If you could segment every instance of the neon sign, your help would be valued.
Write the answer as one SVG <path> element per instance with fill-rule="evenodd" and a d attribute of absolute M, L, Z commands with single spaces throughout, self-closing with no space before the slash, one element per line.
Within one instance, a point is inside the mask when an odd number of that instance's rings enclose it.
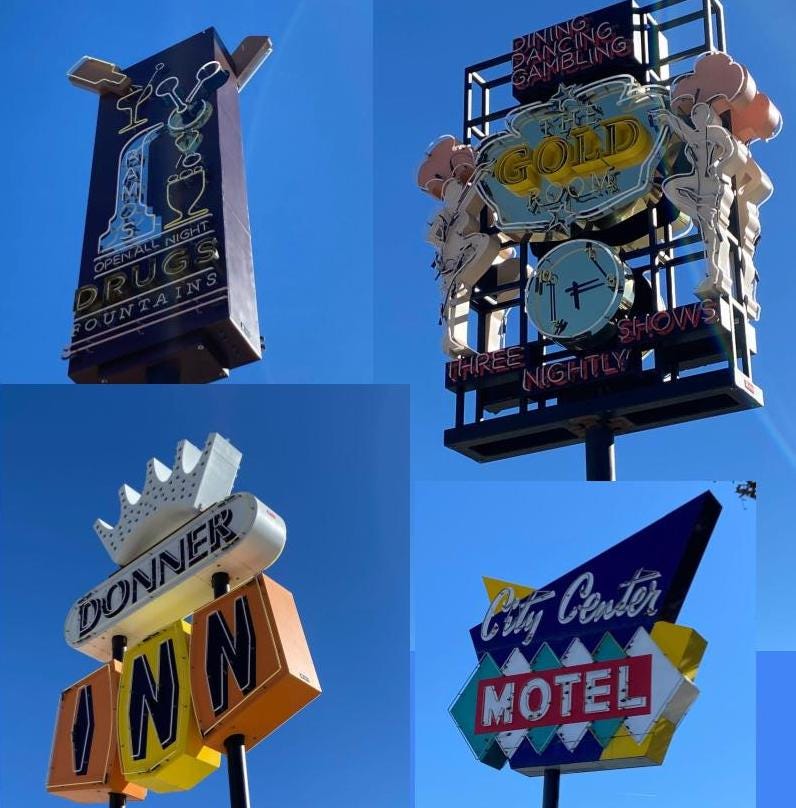
<path fill-rule="evenodd" d="M 479 680 L 475 733 L 480 734 L 498 731 L 526 730 L 538 727 L 578 724 L 595 720 L 622 719 L 647 713 L 651 695 L 651 655 L 644 655 L 616 660 L 600 661 L 489 679 Z"/>
<path fill-rule="evenodd" d="M 573 80 L 586 81 L 620 73 L 629 73 L 639 79 L 643 79 L 641 60 L 636 56 L 633 31 L 633 3 L 625 1 L 514 39 L 512 51 L 512 90 L 516 99 L 522 103 L 544 99 L 562 81 L 566 83 Z"/>
<path fill-rule="evenodd" d="M 260 359 L 261 349 L 256 307 L 247 204 L 240 140 L 238 94 L 247 77 L 270 50 L 268 37 L 247 38 L 235 54 L 229 55 L 212 27 L 121 71 L 102 60 L 83 58 L 68 74 L 73 83 L 101 94 L 78 288 L 75 293 L 71 339 L 64 356 L 69 359 L 69 377 L 78 382 L 146 381 L 147 368 L 170 358 L 179 369 L 179 382 L 205 382 L 226 374 L 226 369 Z"/>
<path fill-rule="evenodd" d="M 581 771 L 661 764 L 677 725 L 699 694 L 693 682 L 707 643 L 692 629 L 674 624 L 722 507 L 708 491 L 572 571 L 536 590 L 492 579 L 484 579 L 491 602 L 484 617 L 470 632 L 479 664 L 450 708 L 451 715 L 477 759 L 495 768 L 509 767 L 529 776 L 541 775 L 546 768 Z"/>
<path fill-rule="evenodd" d="M 121 511 L 116 525 L 97 520 L 94 529 L 112 559 L 122 567 L 71 607 L 64 632 L 69 645 L 107 664 L 62 693 L 47 785 L 49 792 L 81 802 L 104 802 L 110 793 L 142 800 L 148 788 L 159 793 L 190 789 L 218 768 L 229 741 L 242 735 L 250 748 L 320 694 L 321 689 L 292 593 L 261 573 L 280 556 L 286 540 L 286 523 L 253 495 L 231 491 L 243 455 L 220 435 L 210 434 L 202 451 L 187 441 L 180 442 L 171 468 L 152 457 L 147 464 L 146 482 L 141 494 L 125 484 L 120 489 Z M 128 647 L 120 661 L 119 638 Z M 232 590 L 220 595 L 220 583 Z"/>
<path fill-rule="evenodd" d="M 542 396 L 554 394 L 556 390 L 566 389 L 639 371 L 639 355 L 635 349 L 663 343 L 667 336 L 703 332 L 718 336 L 727 332 L 727 321 L 729 316 L 715 300 L 708 299 L 669 310 L 623 318 L 617 321 L 615 338 L 599 352 L 583 353 L 575 357 L 539 363 L 533 350 L 529 353 L 524 346 L 514 346 L 491 352 L 459 357 L 446 365 L 446 384 L 449 388 L 485 377 L 496 377 L 521 374 L 522 388 L 526 393 Z"/>
<path fill-rule="evenodd" d="M 479 149 L 477 163 L 479 193 L 495 213 L 499 227 L 507 232 L 568 233 L 572 223 L 598 222 L 608 216 L 626 216 L 636 211 L 632 207 L 650 192 L 654 184 L 655 170 L 666 152 L 668 127 L 653 114 L 665 110 L 666 89 L 658 86 L 642 86 L 631 76 L 619 76 L 584 86 L 560 87 L 550 100 L 518 108 L 508 116 L 508 131 L 486 139 Z"/>

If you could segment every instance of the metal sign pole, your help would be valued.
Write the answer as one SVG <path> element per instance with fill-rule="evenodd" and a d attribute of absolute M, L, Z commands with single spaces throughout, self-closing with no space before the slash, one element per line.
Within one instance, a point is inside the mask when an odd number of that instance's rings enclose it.
<path fill-rule="evenodd" d="M 228 767 L 228 776 L 231 808 L 250 808 L 246 761 L 245 739 L 243 735 L 234 735 L 224 741 L 227 753 Z"/>
<path fill-rule="evenodd" d="M 544 780 L 543 801 L 542 808 L 558 808 L 559 804 L 559 795 L 560 773 L 560 769 L 546 769 L 544 772 Z"/>
<path fill-rule="evenodd" d="M 615 465 L 614 436 L 613 431 L 607 423 L 601 420 L 586 429 L 585 442 L 587 481 L 616 481 Z"/>
<path fill-rule="evenodd" d="M 116 661 L 122 662 L 126 648 L 127 640 L 126 636 L 122 635 L 112 635 L 112 659 Z M 125 808 L 126 804 L 126 796 L 122 794 L 110 792 L 108 804 L 109 808 Z"/>
<path fill-rule="evenodd" d="M 245 739 L 243 735 L 237 734 L 226 739 L 224 743 L 227 754 L 228 779 L 231 808 L 250 808 L 250 804 L 246 762 Z M 212 582 L 214 597 L 219 597 L 229 592 L 229 575 L 224 572 L 213 573 Z"/>
<path fill-rule="evenodd" d="M 175 362 L 163 362 L 146 368 L 146 381 L 150 384 L 175 384 L 180 383 L 180 370 L 179 365 Z"/>

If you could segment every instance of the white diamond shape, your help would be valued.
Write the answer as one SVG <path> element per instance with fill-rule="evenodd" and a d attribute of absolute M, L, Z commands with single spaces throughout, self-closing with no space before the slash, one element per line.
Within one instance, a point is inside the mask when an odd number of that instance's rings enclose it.
<path fill-rule="evenodd" d="M 496 737 L 496 741 L 508 759 L 510 759 L 517 749 L 527 733 L 528 729 L 520 729 L 499 733 Z M 509 676 L 519 674 L 528 673 L 531 671 L 531 667 L 524 655 L 518 648 L 514 648 L 501 669 L 504 675 Z"/>
<path fill-rule="evenodd" d="M 574 638 L 561 658 L 561 663 L 566 667 L 587 664 L 593 662 L 593 658 L 586 647 L 579 638 Z"/>
<path fill-rule="evenodd" d="M 591 722 L 583 722 L 559 725 L 555 732 L 561 741 L 569 751 L 574 751 L 584 736 Z M 587 664 L 593 662 L 593 658 L 588 650 L 579 638 L 574 638 L 560 660 L 565 667 Z"/>
<path fill-rule="evenodd" d="M 528 729 L 520 729 L 499 733 L 496 737 L 496 741 L 507 758 L 510 759 L 516 751 L 522 741 L 527 733 Z"/>
<path fill-rule="evenodd" d="M 518 648 L 514 648 L 500 670 L 507 676 L 519 674 L 531 672 L 531 667 L 524 655 Z"/>
<path fill-rule="evenodd" d="M 643 628 L 638 628 L 625 649 L 628 656 L 650 655 L 652 659 L 652 682 L 649 714 L 624 718 L 625 724 L 637 743 L 641 742 L 658 719 L 664 717 L 676 725 L 697 697 L 699 692 L 695 685 L 675 667 Z"/>

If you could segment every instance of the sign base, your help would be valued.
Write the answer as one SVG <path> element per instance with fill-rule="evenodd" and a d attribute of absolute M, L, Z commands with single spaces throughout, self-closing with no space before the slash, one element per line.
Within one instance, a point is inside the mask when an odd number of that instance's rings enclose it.
<path fill-rule="evenodd" d="M 262 355 L 243 337 L 230 320 L 219 324 L 209 332 L 198 331 L 119 360 L 103 364 L 92 363 L 91 355 L 70 361 L 69 376 L 76 383 L 141 384 L 165 382 L 202 384 L 228 377 L 230 368 L 258 361 Z"/>
<path fill-rule="evenodd" d="M 599 409 L 609 419 L 614 435 L 627 434 L 666 425 L 759 407 L 763 405 L 763 391 L 741 372 L 731 367 L 691 376 L 687 376 L 648 388 L 643 386 L 599 397 Z M 543 408 L 464 425 L 445 430 L 444 445 L 480 462 L 485 462 L 582 443 L 587 429 L 595 420 L 595 397 L 591 393 L 578 400 L 557 403 L 554 407 Z"/>

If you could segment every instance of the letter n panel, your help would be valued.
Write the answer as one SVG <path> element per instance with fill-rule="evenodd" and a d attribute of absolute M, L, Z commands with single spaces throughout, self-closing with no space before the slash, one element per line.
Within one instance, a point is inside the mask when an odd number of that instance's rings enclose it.
<path fill-rule="evenodd" d="M 123 771 L 130 780 L 159 792 L 189 790 L 218 768 L 221 756 L 204 743 L 193 712 L 190 689 L 189 654 L 191 628 L 186 621 L 178 621 L 126 652 L 119 690 L 118 722 L 119 742 Z"/>
<path fill-rule="evenodd" d="M 320 694 L 321 689 L 292 594 L 269 578 L 261 574 L 194 613 L 192 622 L 193 636 L 191 647 L 191 683 L 197 717 L 206 744 L 220 751 L 224 750 L 224 740 L 232 735 L 244 734 L 247 748 L 252 747 Z"/>
<path fill-rule="evenodd" d="M 107 803 L 109 793 L 124 794 L 130 800 L 143 800 L 147 794 L 146 789 L 127 780 L 123 774 L 117 745 L 116 722 L 117 697 L 122 666 L 120 662 L 110 662 L 62 692 L 59 706 L 47 782 L 47 792 L 80 803 Z"/>

